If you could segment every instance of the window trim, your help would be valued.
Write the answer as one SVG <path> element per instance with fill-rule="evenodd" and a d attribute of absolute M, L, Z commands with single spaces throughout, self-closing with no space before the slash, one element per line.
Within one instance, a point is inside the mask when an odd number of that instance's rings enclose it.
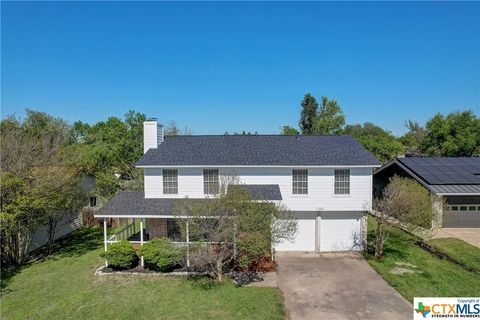
<path fill-rule="evenodd" d="M 178 193 L 178 169 L 163 169 L 162 172 L 162 191 L 164 195 L 177 195 Z M 175 181 L 167 181 L 165 180 L 166 172 L 174 172 L 175 174 Z M 166 192 L 167 188 L 165 186 L 166 183 L 175 183 L 176 185 L 176 189 L 173 190 L 176 192 Z"/>
<path fill-rule="evenodd" d="M 308 169 L 292 169 L 291 173 L 291 177 L 292 185 L 291 183 L 292 190 L 291 188 L 292 196 L 297 197 L 307 197 L 309 194 L 309 173 Z M 294 183 L 295 183 L 294 179 L 295 175 L 294 173 L 297 171 L 305 171 L 306 173 L 306 181 L 296 181 L 297 184 L 306 182 L 306 188 L 301 187 L 297 187 L 297 188 L 302 189 L 306 189 L 306 193 L 295 193 L 295 188 Z"/>
<path fill-rule="evenodd" d="M 204 195 L 218 195 L 220 190 L 220 176 L 219 169 L 213 168 L 209 168 L 207 169 L 203 169 L 203 191 Z M 206 172 L 209 171 L 216 171 L 217 179 L 217 188 L 216 192 L 205 192 L 207 191 L 206 178 Z M 212 181 L 208 181 L 208 183 L 213 183 Z M 210 185 L 209 189 L 211 187 Z"/>
<path fill-rule="evenodd" d="M 351 197 L 351 169 L 349 168 L 336 168 L 334 169 L 333 170 L 333 197 L 340 197 L 338 198 L 347 197 Z M 344 171 L 348 171 L 348 193 L 341 193 L 337 194 L 336 192 L 336 188 L 335 184 L 336 180 L 336 171 L 340 171 L 340 170 Z"/>

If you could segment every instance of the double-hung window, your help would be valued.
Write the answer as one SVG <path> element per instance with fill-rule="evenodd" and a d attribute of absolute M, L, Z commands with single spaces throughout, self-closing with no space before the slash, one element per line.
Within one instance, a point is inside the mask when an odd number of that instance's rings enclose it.
<path fill-rule="evenodd" d="M 166 169 L 164 170 L 163 171 L 163 193 L 166 194 L 178 194 L 178 170 L 174 169 Z"/>
<path fill-rule="evenodd" d="M 213 194 L 218 194 L 219 192 L 219 173 L 218 169 L 205 169 L 203 170 L 204 182 L 204 194 L 212 195 Z"/>
<path fill-rule="evenodd" d="M 349 195 L 350 193 L 350 170 L 348 169 L 336 169 L 334 173 L 334 194 L 337 195 Z"/>
<path fill-rule="evenodd" d="M 295 169 L 292 172 L 292 192 L 294 195 L 297 194 L 308 194 L 308 170 L 304 169 L 299 170 Z"/>

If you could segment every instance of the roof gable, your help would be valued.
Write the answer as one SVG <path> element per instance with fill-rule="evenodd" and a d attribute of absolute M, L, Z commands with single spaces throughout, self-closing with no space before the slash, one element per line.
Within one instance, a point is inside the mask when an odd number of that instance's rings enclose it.
<path fill-rule="evenodd" d="M 367 165 L 376 166 L 380 164 L 374 156 L 349 135 L 302 135 L 298 136 L 276 135 L 221 135 L 203 136 L 168 136 L 158 148 L 150 150 L 137 162 L 137 166 L 164 165 L 174 166 L 179 165 L 257 166 L 280 165 L 290 166 L 331 165 Z"/>

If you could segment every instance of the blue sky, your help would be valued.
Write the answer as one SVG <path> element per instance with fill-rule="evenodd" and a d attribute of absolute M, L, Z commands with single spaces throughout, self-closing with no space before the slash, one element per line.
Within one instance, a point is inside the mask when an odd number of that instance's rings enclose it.
<path fill-rule="evenodd" d="M 90 123 L 105 119 L 111 115 L 120 116 L 132 108 L 164 121 L 175 120 L 180 127 L 188 126 L 197 134 L 217 134 L 243 130 L 277 134 L 281 124 L 297 125 L 300 100 L 307 91 L 320 98 L 323 94 L 340 102 L 349 123 L 373 122 L 398 134 L 404 133 L 403 122 L 409 118 L 424 122 L 437 112 L 445 113 L 462 109 L 480 110 L 480 3 L 436 2 L 344 2 L 210 3 L 118 2 L 57 3 L 2 2 L 1 24 L 1 105 L 2 117 L 12 113 L 22 115 L 26 107 L 47 112 L 71 121 L 80 120 Z"/>

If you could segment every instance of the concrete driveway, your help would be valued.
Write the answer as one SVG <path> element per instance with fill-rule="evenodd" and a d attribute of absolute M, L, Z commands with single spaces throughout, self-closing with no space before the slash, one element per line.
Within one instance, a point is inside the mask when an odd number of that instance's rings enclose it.
<path fill-rule="evenodd" d="M 277 281 L 278 286 L 284 294 L 285 304 L 291 319 L 411 319 L 413 314 L 412 304 L 408 302 L 383 280 L 368 264 L 360 254 L 352 253 L 278 253 L 276 257 L 278 262 Z"/>
<path fill-rule="evenodd" d="M 480 247 L 480 228 L 440 228 L 434 236 L 434 238 L 444 238 L 448 237 L 460 239 L 475 246 Z"/>

